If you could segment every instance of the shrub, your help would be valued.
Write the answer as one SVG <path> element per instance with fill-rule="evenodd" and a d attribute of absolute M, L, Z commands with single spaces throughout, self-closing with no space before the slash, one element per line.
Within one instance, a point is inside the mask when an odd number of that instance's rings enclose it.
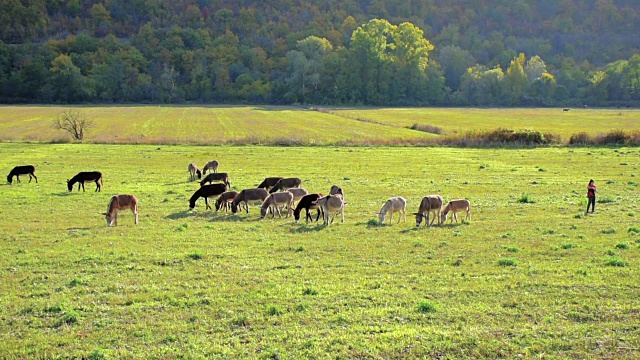
<path fill-rule="evenodd" d="M 437 309 L 435 305 L 430 302 L 426 301 L 422 301 L 418 306 L 418 312 L 423 313 L 432 313 L 437 311 Z"/>
<path fill-rule="evenodd" d="M 516 260 L 511 258 L 503 258 L 498 260 L 498 264 L 501 266 L 516 266 L 517 264 Z"/>
<path fill-rule="evenodd" d="M 274 316 L 281 315 L 282 313 L 282 311 L 278 309 L 278 308 L 274 306 L 270 306 L 267 310 L 268 315 L 270 316 Z"/>
<path fill-rule="evenodd" d="M 231 325 L 238 327 L 247 327 L 249 324 L 248 318 L 244 315 L 240 315 L 242 316 L 237 317 L 231 321 Z"/>
<path fill-rule="evenodd" d="M 619 267 L 623 267 L 627 266 L 627 263 L 625 261 L 618 257 L 611 257 L 606 260 L 606 265 L 608 266 Z"/>
<path fill-rule="evenodd" d="M 614 203 L 615 201 L 615 199 L 611 196 L 602 196 L 597 200 L 598 202 L 603 204 Z"/>
<path fill-rule="evenodd" d="M 198 251 L 194 251 L 194 252 L 187 254 L 187 257 L 193 260 L 198 260 L 202 259 L 202 254 Z"/>
<path fill-rule="evenodd" d="M 509 252 L 517 253 L 519 250 L 520 249 L 516 246 L 507 246 L 506 249 Z"/>
<path fill-rule="evenodd" d="M 571 135 L 569 142 L 570 145 L 585 145 L 593 143 L 593 142 L 589 135 L 585 132 L 581 132 L 581 133 Z"/>
<path fill-rule="evenodd" d="M 87 359 L 90 360 L 102 360 L 107 359 L 107 357 L 104 351 L 99 349 L 97 349 L 88 355 Z"/>
<path fill-rule="evenodd" d="M 601 232 L 603 234 L 612 234 L 616 233 L 616 229 L 612 227 L 613 228 L 606 229 L 602 229 Z"/>
<path fill-rule="evenodd" d="M 438 134 L 442 134 L 442 128 L 435 126 L 430 125 L 426 125 L 414 123 L 410 128 L 411 129 L 429 133 Z"/>
<path fill-rule="evenodd" d="M 535 200 L 532 198 L 527 194 L 523 194 L 520 198 L 517 199 L 517 202 L 520 203 L 525 203 L 529 204 L 531 203 L 535 203 Z"/>
<path fill-rule="evenodd" d="M 560 135 L 546 134 L 528 129 L 517 131 L 508 129 L 498 128 L 499 129 L 488 131 L 476 130 L 472 130 L 446 137 L 441 143 L 445 145 L 460 146 L 484 146 L 511 145 L 528 146 L 549 144 L 555 141 L 559 142 Z"/>
<path fill-rule="evenodd" d="M 378 219 L 369 219 L 367 222 L 367 226 L 375 226 L 382 225 L 382 223 L 380 223 Z"/>
<path fill-rule="evenodd" d="M 565 244 L 561 244 L 561 248 L 564 249 L 568 249 L 577 248 L 577 245 L 573 243 L 563 243 Z"/>
<path fill-rule="evenodd" d="M 639 227 L 634 225 L 635 226 L 630 227 L 628 230 L 629 234 L 630 233 L 640 234 L 640 229 Z"/>
<path fill-rule="evenodd" d="M 65 325 L 70 325 L 74 324 L 78 322 L 80 317 L 78 313 L 74 310 L 68 310 L 55 325 L 58 327 Z"/>
<path fill-rule="evenodd" d="M 606 134 L 600 134 L 596 136 L 596 143 L 600 145 L 618 145 L 625 144 L 629 140 L 629 136 L 622 130 L 613 130 Z"/>
<path fill-rule="evenodd" d="M 307 295 L 314 296 L 318 294 L 319 293 L 315 290 L 311 288 L 305 288 L 303 291 L 303 295 Z"/>
<path fill-rule="evenodd" d="M 620 244 L 616 244 L 615 247 L 617 249 L 628 249 L 629 247 L 629 245 L 625 243 L 618 243 Z"/>

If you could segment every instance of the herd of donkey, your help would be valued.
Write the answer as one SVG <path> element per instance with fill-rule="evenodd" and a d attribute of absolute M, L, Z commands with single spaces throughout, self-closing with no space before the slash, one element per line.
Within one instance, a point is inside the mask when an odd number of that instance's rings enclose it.
<path fill-rule="evenodd" d="M 267 177 L 257 187 L 238 191 L 230 190 L 229 175 L 225 172 L 218 172 L 219 162 L 212 159 L 201 170 L 193 163 L 188 165 L 189 181 L 201 180 L 200 186 L 189 200 L 189 209 L 195 209 L 197 199 L 205 198 L 206 209 L 211 209 L 208 199 L 216 197 L 215 211 L 224 210 L 236 213 L 243 208 L 249 213 L 249 203 L 261 203 L 260 215 L 262 219 L 270 213 L 273 218 L 276 212 L 281 219 L 284 208 L 288 218 L 292 211 L 296 224 L 299 220 L 302 209 L 306 212 L 306 221 L 314 221 L 310 210 L 317 210 L 316 223 L 323 216 L 324 225 L 329 226 L 340 211 L 343 223 L 345 203 L 343 188 L 334 184 L 326 197 L 320 193 L 309 194 L 307 190 L 300 187 L 302 182 L 299 178 Z M 436 219 L 439 225 L 443 224 L 451 213 L 451 222 L 458 221 L 457 212 L 466 211 L 466 220 L 470 218 L 470 202 L 465 199 L 451 200 L 445 205 L 441 195 L 428 195 L 422 199 L 418 212 L 414 213 L 417 227 L 425 220 L 425 226 L 431 226 Z M 138 224 L 138 200 L 134 195 L 122 194 L 111 197 L 105 216 L 108 226 L 117 225 L 117 213 L 124 209 L 130 209 L 135 216 L 135 224 Z M 398 213 L 398 224 L 402 218 L 406 223 L 406 199 L 400 196 L 389 198 L 378 213 L 380 225 L 384 223 L 387 215 L 391 224 L 394 213 Z M 102 173 L 97 171 L 79 173 L 67 181 L 68 190 L 72 191 L 74 185 L 78 183 L 78 192 L 82 186 L 84 192 L 84 182 L 96 182 L 96 191 L 101 191 L 102 181 Z M 35 172 L 35 167 L 31 165 L 13 167 L 6 180 L 11 184 L 14 176 L 20 183 L 20 175 L 29 175 L 29 182 L 34 179 L 38 182 Z M 433 212 L 433 217 L 430 222 L 430 216 Z"/>

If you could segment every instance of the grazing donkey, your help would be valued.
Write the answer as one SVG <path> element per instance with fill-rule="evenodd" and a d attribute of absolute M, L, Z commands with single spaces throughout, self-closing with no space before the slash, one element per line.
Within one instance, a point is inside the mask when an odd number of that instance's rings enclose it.
<path fill-rule="evenodd" d="M 256 187 L 259 188 L 263 188 L 267 190 L 268 192 L 279 180 L 284 179 L 281 177 L 267 177 Z"/>
<path fill-rule="evenodd" d="M 456 223 L 458 222 L 458 218 L 457 213 L 461 211 L 466 211 L 466 215 L 465 220 L 469 219 L 471 218 L 470 211 L 470 204 L 469 200 L 463 199 L 459 199 L 457 200 L 453 200 L 447 203 L 447 204 L 442 211 L 441 216 L 441 221 L 443 224 L 446 220 L 449 212 L 453 213 L 452 214 L 450 222 L 451 222 L 455 219 Z"/>
<path fill-rule="evenodd" d="M 7 181 L 10 185 L 11 184 L 14 176 L 16 177 L 17 181 L 17 182 L 21 182 L 20 179 L 20 175 L 23 175 L 28 174 L 29 176 L 29 184 L 31 181 L 33 177 L 36 181 L 37 184 L 38 182 L 37 178 L 35 175 L 35 167 L 31 165 L 26 165 L 24 166 L 17 166 L 13 168 L 10 172 L 7 177 Z"/>
<path fill-rule="evenodd" d="M 204 178 L 200 183 L 201 186 L 204 186 L 207 182 L 211 184 L 215 181 L 220 181 L 224 183 L 227 187 L 231 187 L 229 180 L 228 174 L 226 172 L 224 173 L 211 173 Z"/>
<path fill-rule="evenodd" d="M 283 178 L 285 179 L 280 179 L 269 191 L 269 193 L 274 193 L 281 190 L 285 191 L 290 188 L 296 188 L 300 187 L 302 181 L 298 178 Z"/>
<path fill-rule="evenodd" d="M 237 213 L 240 205 L 241 207 L 241 203 L 244 203 L 247 214 L 248 212 L 248 203 L 251 202 L 258 202 L 256 201 L 264 202 L 269 194 L 266 189 L 258 188 L 253 189 L 245 189 L 241 191 L 235 198 L 232 203 L 231 209 L 233 213 Z"/>
<path fill-rule="evenodd" d="M 288 191 L 286 192 L 281 192 L 270 194 L 264 201 L 261 207 L 261 218 L 264 218 L 270 211 L 272 214 L 272 218 L 275 217 L 275 213 L 277 212 L 280 218 L 282 217 L 280 209 L 280 206 L 285 206 L 287 210 L 287 214 L 286 217 L 290 217 L 291 209 L 293 203 L 294 195 Z"/>
<path fill-rule="evenodd" d="M 439 195 L 430 195 L 423 198 L 420 204 L 418 213 L 414 213 L 416 220 L 416 228 L 419 227 L 423 219 L 426 219 L 425 226 L 429 227 L 437 219 L 440 225 L 440 214 L 443 202 L 443 198 Z M 434 213 L 434 217 L 429 224 L 429 216 L 432 211 Z"/>
<path fill-rule="evenodd" d="M 317 210 L 316 223 L 321 215 L 321 209 L 316 201 L 324 195 L 319 193 L 317 194 L 309 194 L 302 197 L 293 211 L 294 218 L 296 224 L 300 219 L 300 214 L 303 208 L 306 212 L 306 223 L 310 220 L 313 221 L 313 218 L 310 214 L 310 210 L 315 209 Z"/>
<path fill-rule="evenodd" d="M 207 171 L 208 170 L 212 170 L 213 173 L 217 173 L 218 168 L 219 166 L 219 162 L 215 160 L 211 160 L 213 161 L 210 161 L 203 167 L 202 174 L 205 175 Z"/>
<path fill-rule="evenodd" d="M 135 216 L 135 224 L 138 224 L 138 200 L 134 195 L 120 194 L 112 197 L 110 202 L 108 206 L 107 212 L 102 214 L 106 215 L 106 221 L 108 226 L 117 226 L 117 216 L 119 211 L 125 209 L 130 209 Z"/>
<path fill-rule="evenodd" d="M 206 209 L 212 209 L 208 202 L 208 198 L 220 195 L 226 191 L 227 189 L 225 184 L 212 184 L 210 185 L 205 185 L 199 188 L 192 196 L 189 201 L 190 205 L 189 206 L 190 210 L 194 209 L 196 205 L 196 201 L 201 197 L 205 198 Z"/>
<path fill-rule="evenodd" d="M 101 191 L 101 187 L 103 184 L 103 180 L 102 173 L 98 171 L 93 171 L 91 172 L 81 172 L 77 174 L 69 180 L 67 180 L 68 191 L 72 192 L 73 184 L 78 183 L 78 192 L 81 186 L 85 192 L 84 182 L 95 182 L 97 187 L 95 191 Z"/>
<path fill-rule="evenodd" d="M 404 222 L 406 222 L 406 200 L 402 197 L 392 197 L 387 200 L 378 214 L 380 224 L 383 224 L 387 213 L 391 213 L 389 219 L 391 224 L 394 211 L 395 212 L 400 212 L 402 216 L 399 215 L 398 222 L 399 223 L 403 215 L 404 219 Z"/>
<path fill-rule="evenodd" d="M 296 201 L 298 201 L 303 197 L 308 194 L 308 191 L 306 189 L 302 188 L 291 188 L 286 191 L 289 192 L 293 194 L 294 196 L 293 202 L 292 206 L 294 206 Z"/>
<path fill-rule="evenodd" d="M 318 199 L 315 203 L 319 205 L 323 212 L 324 224 L 328 226 L 333 222 L 336 212 L 340 211 L 342 215 L 342 222 L 344 222 L 344 206 L 347 204 L 340 195 L 329 195 Z M 329 219 L 331 211 L 335 211 L 333 218 Z"/>
<path fill-rule="evenodd" d="M 226 212 L 235 198 L 239 193 L 240 192 L 234 191 L 227 191 L 225 192 L 219 196 L 215 203 L 215 206 L 216 212 L 222 208 L 224 207 L 224 211 Z"/>
<path fill-rule="evenodd" d="M 341 195 L 343 198 L 344 200 L 344 194 L 343 190 L 340 186 L 336 185 L 332 185 L 332 186 L 329 193 L 331 195 Z"/>
<path fill-rule="evenodd" d="M 190 175 L 189 181 L 193 181 L 197 179 L 201 179 L 202 177 L 202 172 L 197 166 L 195 163 L 190 163 L 188 166 L 188 171 Z"/>

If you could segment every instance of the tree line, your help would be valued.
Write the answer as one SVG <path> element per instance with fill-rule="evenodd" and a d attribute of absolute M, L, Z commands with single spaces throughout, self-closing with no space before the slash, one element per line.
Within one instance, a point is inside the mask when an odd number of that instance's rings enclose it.
<path fill-rule="evenodd" d="M 444 106 L 634 106 L 640 104 L 640 74 L 639 5 L 634 1 L 591 0 L 537 1 L 462 1 L 433 0 L 359 1 L 321 0 L 306 4 L 294 0 L 254 1 L 203 0 L 178 2 L 165 0 L 99 1 L 55 0 L 7 0 L 0 3 L 0 101 L 7 103 L 178 103 L 187 102 L 409 106 L 439 105 Z"/>

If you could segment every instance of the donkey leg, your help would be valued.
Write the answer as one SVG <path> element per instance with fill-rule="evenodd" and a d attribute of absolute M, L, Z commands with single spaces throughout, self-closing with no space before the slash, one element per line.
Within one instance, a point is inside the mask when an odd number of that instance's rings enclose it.
<path fill-rule="evenodd" d="M 133 213 L 135 216 L 135 223 L 137 226 L 138 222 L 138 216 L 137 207 L 131 209 Z"/>

